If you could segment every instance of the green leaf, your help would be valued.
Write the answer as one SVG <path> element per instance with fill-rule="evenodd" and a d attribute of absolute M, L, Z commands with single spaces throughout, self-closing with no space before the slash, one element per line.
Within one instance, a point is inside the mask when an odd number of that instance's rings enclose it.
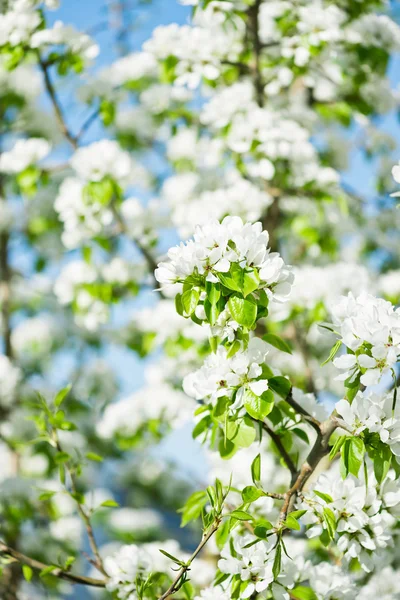
<path fill-rule="evenodd" d="M 336 440 L 330 451 L 329 457 L 332 461 L 341 449 L 346 439 L 347 439 L 345 435 L 341 436 L 339 436 Z"/>
<path fill-rule="evenodd" d="M 166 551 L 162 549 L 159 549 L 160 553 L 161 553 L 180 566 L 183 566 L 184 564 L 181 560 L 175 557 Z"/>
<path fill-rule="evenodd" d="M 314 493 L 328 504 L 333 502 L 333 498 L 329 495 L 325 493 L 321 492 L 317 490 L 314 490 Z"/>
<path fill-rule="evenodd" d="M 253 422 L 247 417 L 243 417 L 245 418 L 231 424 L 236 428 L 233 436 L 228 438 L 237 446 L 241 448 L 246 448 L 250 446 L 254 441 L 256 437 L 256 431 Z"/>
<path fill-rule="evenodd" d="M 346 476 L 350 473 L 357 477 L 364 458 L 365 451 L 365 447 L 364 443 L 362 439 L 358 437 L 353 437 L 351 438 L 346 438 L 345 442 L 342 447 L 342 461 L 344 472 Z"/>
<path fill-rule="evenodd" d="M 287 528 L 295 530 L 299 530 L 301 529 L 300 525 L 296 519 L 291 515 L 289 515 L 283 523 Z"/>
<path fill-rule="evenodd" d="M 374 472 L 378 483 L 381 483 L 386 476 L 390 468 L 391 463 L 392 459 L 392 453 L 390 447 L 385 444 L 380 444 L 374 451 L 373 457 L 374 465 Z"/>
<path fill-rule="evenodd" d="M 232 318 L 241 325 L 245 327 L 250 328 L 254 325 L 257 315 L 257 304 L 253 298 L 248 298 L 246 299 L 238 295 L 232 295 L 228 301 L 228 308 Z"/>
<path fill-rule="evenodd" d="M 282 552 L 281 545 L 279 542 L 276 548 L 276 551 L 274 559 L 273 567 L 272 571 L 274 576 L 275 581 L 277 579 L 280 573 L 281 569 L 281 558 Z"/>
<path fill-rule="evenodd" d="M 258 273 L 256 269 L 245 269 L 243 277 L 243 285 L 242 289 L 244 297 L 247 297 L 251 293 L 256 290 L 259 286 L 260 280 Z"/>
<path fill-rule="evenodd" d="M 55 565 L 50 565 L 40 571 L 39 575 L 41 576 L 39 577 L 43 577 L 49 574 L 53 571 L 59 568 Z"/>
<path fill-rule="evenodd" d="M 242 277 L 241 273 L 242 269 L 237 263 L 232 263 L 230 269 L 229 273 L 222 273 L 218 272 L 216 275 L 220 281 L 224 286 L 230 290 L 238 292 L 242 292 Z"/>
<path fill-rule="evenodd" d="M 332 348 L 328 357 L 321 365 L 322 366 L 323 366 L 330 362 L 335 356 L 340 348 L 342 344 L 342 340 L 338 340 Z"/>
<path fill-rule="evenodd" d="M 175 297 L 175 307 L 177 312 L 180 316 L 184 316 L 184 310 L 182 302 L 182 294 L 180 294 L 178 293 Z"/>
<path fill-rule="evenodd" d="M 318 599 L 315 593 L 311 588 L 303 586 L 296 586 L 296 587 L 290 590 L 290 596 L 295 599 L 298 600 L 318 600 Z"/>
<path fill-rule="evenodd" d="M 204 508 L 207 503 L 207 495 L 205 491 L 199 491 L 192 494 L 187 501 L 184 506 L 179 512 L 182 512 L 181 527 L 183 527 L 188 523 L 198 518 L 201 514 Z"/>
<path fill-rule="evenodd" d="M 290 381 L 285 377 L 281 376 L 276 376 L 268 379 L 268 384 L 270 389 L 271 389 L 284 399 L 288 396 L 290 391 L 291 387 Z"/>
<path fill-rule="evenodd" d="M 185 291 L 182 295 L 181 301 L 185 317 L 190 317 L 194 312 L 198 304 L 200 298 L 200 294 L 198 290 L 193 288 Z"/>
<path fill-rule="evenodd" d="M 22 564 L 22 569 L 23 575 L 26 581 L 29 582 L 31 581 L 33 575 L 33 571 L 31 567 L 25 564 L 23 566 Z"/>
<path fill-rule="evenodd" d="M 58 408 L 62 403 L 65 398 L 71 389 L 72 385 L 70 384 L 69 383 L 66 387 L 58 392 L 54 399 L 54 405 Z"/>
<path fill-rule="evenodd" d="M 335 536 L 336 528 L 336 520 L 335 516 L 333 512 L 330 508 L 326 507 L 323 510 L 323 515 L 324 521 L 326 525 L 326 529 L 331 540 L 333 540 Z"/>
<path fill-rule="evenodd" d="M 251 465 L 251 472 L 252 480 L 255 484 L 260 482 L 261 474 L 261 456 L 259 453 L 254 459 Z"/>
<path fill-rule="evenodd" d="M 253 520 L 253 519 L 252 515 L 245 511 L 241 510 L 235 510 L 230 513 L 230 517 L 233 518 L 244 521 L 248 521 Z"/>
<path fill-rule="evenodd" d="M 220 313 L 219 309 L 218 304 L 211 304 L 211 303 L 207 298 L 204 302 L 204 310 L 208 321 L 211 326 L 214 326 L 217 320 Z"/>
<path fill-rule="evenodd" d="M 104 458 L 97 454 L 92 452 L 88 452 L 87 454 L 86 452 L 86 458 L 92 461 L 98 462 L 102 462 Z"/>
<path fill-rule="evenodd" d="M 263 491 L 258 488 L 254 486 L 246 486 L 242 491 L 242 498 L 244 503 L 250 503 L 255 501 L 260 498 L 264 494 Z"/>
<path fill-rule="evenodd" d="M 216 304 L 221 296 L 221 288 L 220 284 L 206 281 L 205 286 L 206 293 L 208 299 L 211 304 Z"/>
<path fill-rule="evenodd" d="M 260 396 L 258 396 L 251 391 L 250 389 L 246 389 L 243 396 L 244 406 L 248 414 L 255 419 L 259 420 L 263 420 L 272 410 L 274 405 L 274 401 L 273 394 L 268 390 Z"/>
<path fill-rule="evenodd" d="M 111 499 L 110 499 L 101 503 L 100 507 L 108 507 L 110 508 L 119 507 L 119 503 Z"/>
<path fill-rule="evenodd" d="M 278 336 L 274 334 L 270 333 L 267 333 L 267 334 L 263 336 L 263 340 L 265 341 L 276 348 L 282 351 L 287 353 L 292 354 L 292 351 L 289 345 L 282 339 Z"/>
<path fill-rule="evenodd" d="M 266 539 L 268 536 L 268 531 L 269 531 L 274 528 L 273 524 L 267 520 L 265 519 L 262 519 L 258 520 L 254 529 L 254 534 L 258 537 L 262 539 Z"/>

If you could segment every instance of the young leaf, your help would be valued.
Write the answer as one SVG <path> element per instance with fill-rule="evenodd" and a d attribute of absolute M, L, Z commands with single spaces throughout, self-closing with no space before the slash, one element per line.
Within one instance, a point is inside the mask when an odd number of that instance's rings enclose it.
<path fill-rule="evenodd" d="M 293 599 L 298 600 L 318 600 L 318 599 L 315 593 L 311 588 L 303 586 L 297 586 L 291 590 L 290 591 L 290 595 Z"/>
<path fill-rule="evenodd" d="M 253 519 L 252 515 L 245 511 L 241 510 L 235 510 L 230 513 L 230 517 L 233 518 L 240 520 L 247 521 L 253 520 Z"/>
<path fill-rule="evenodd" d="M 101 503 L 100 507 L 111 507 L 109 508 L 115 507 L 119 507 L 119 503 L 111 499 L 110 499 Z"/>
<path fill-rule="evenodd" d="M 263 496 L 263 491 L 258 488 L 254 486 L 246 486 L 242 491 L 242 498 L 244 503 L 250 503 L 255 501 L 262 496 Z"/>
<path fill-rule="evenodd" d="M 326 529 L 331 540 L 333 540 L 335 535 L 336 529 L 336 520 L 335 516 L 333 512 L 330 508 L 326 507 L 323 510 L 323 517 L 326 525 Z"/>
<path fill-rule="evenodd" d="M 276 348 L 282 351 L 287 353 L 292 354 L 292 351 L 289 345 L 282 339 L 278 336 L 274 334 L 270 333 L 267 333 L 267 334 L 263 336 L 263 340 L 265 341 Z"/>
<path fill-rule="evenodd" d="M 243 398 L 244 402 L 244 406 L 248 414 L 255 419 L 259 420 L 263 420 L 271 411 L 274 405 L 274 399 L 272 393 L 268 390 L 260 396 L 258 396 L 251 391 L 250 389 L 246 389 Z"/>
<path fill-rule="evenodd" d="M 200 294 L 198 290 L 193 288 L 185 291 L 182 295 L 181 300 L 185 318 L 191 316 L 194 312 L 198 304 L 200 298 Z"/>
<path fill-rule="evenodd" d="M 33 571 L 31 567 L 25 564 L 22 567 L 22 569 L 23 575 L 26 581 L 29 582 L 31 581 L 33 575 Z"/>
<path fill-rule="evenodd" d="M 87 454 L 86 452 L 86 458 L 92 461 L 98 462 L 102 462 L 104 458 L 97 454 L 92 452 L 88 452 Z"/>
<path fill-rule="evenodd" d="M 253 483 L 256 484 L 260 482 L 261 474 L 261 457 L 259 453 L 254 459 L 251 466 L 251 472 Z"/>
<path fill-rule="evenodd" d="M 58 392 L 54 399 L 54 406 L 59 407 L 71 389 L 72 385 L 73 384 L 68 384 L 66 387 Z"/>
<path fill-rule="evenodd" d="M 280 376 L 276 376 L 268 379 L 268 384 L 270 388 L 274 391 L 280 396 L 285 399 L 288 395 L 290 391 L 291 387 L 290 381 L 286 377 Z"/>
<path fill-rule="evenodd" d="M 281 560 L 282 550 L 281 545 L 279 542 L 276 547 L 276 551 L 274 559 L 273 568 L 272 570 L 275 581 L 276 580 L 280 573 L 281 569 Z"/>
<path fill-rule="evenodd" d="M 236 322 L 245 327 L 250 328 L 254 325 L 257 315 L 257 305 L 253 298 L 244 298 L 238 295 L 232 295 L 229 299 L 227 304 L 231 316 Z"/>
<path fill-rule="evenodd" d="M 335 356 L 340 348 L 342 344 L 342 342 L 341 340 L 337 340 L 337 341 L 332 348 L 328 357 L 321 365 L 322 366 L 323 366 L 330 362 Z"/>

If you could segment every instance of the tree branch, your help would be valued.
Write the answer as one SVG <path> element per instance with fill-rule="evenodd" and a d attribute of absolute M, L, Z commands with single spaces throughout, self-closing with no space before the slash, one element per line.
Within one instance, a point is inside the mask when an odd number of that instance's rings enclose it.
<path fill-rule="evenodd" d="M 77 138 L 72 134 L 67 125 L 60 102 L 57 96 L 49 71 L 49 65 L 44 61 L 42 59 L 38 52 L 38 63 L 43 74 L 45 86 L 53 106 L 55 114 L 61 130 L 64 136 L 73 148 L 76 150 L 78 146 Z"/>
<path fill-rule="evenodd" d="M 314 417 L 309 413 L 299 404 L 294 400 L 292 392 L 292 387 L 289 393 L 285 399 L 285 400 L 296 412 L 300 414 L 303 419 L 308 423 L 316 430 L 318 435 L 320 433 L 321 423 L 319 420 Z"/>
<path fill-rule="evenodd" d="M 106 580 L 102 580 L 84 576 L 76 575 L 70 572 L 57 567 L 51 571 L 51 575 L 70 582 L 95 587 L 104 588 L 106 585 Z M 0 554 L 9 556 L 19 563 L 27 565 L 36 570 L 41 570 L 46 569 L 51 566 L 29 557 L 12 548 L 3 542 L 0 542 Z"/>
<path fill-rule="evenodd" d="M 293 479 L 297 472 L 297 468 L 289 454 L 286 450 L 283 444 L 279 435 L 274 430 L 270 428 L 268 424 L 264 422 L 261 422 L 263 428 L 270 437 L 277 448 L 287 466 L 290 471 Z M 257 421 L 258 423 L 261 421 Z"/>
<path fill-rule="evenodd" d="M 208 531 L 204 533 L 202 539 L 195 550 L 186 563 L 178 572 L 174 580 L 170 586 L 159 598 L 159 600 L 166 600 L 170 596 L 177 592 L 180 587 L 179 583 L 182 578 L 187 572 L 190 568 L 191 564 L 219 527 L 221 520 L 217 519 L 213 524 Z"/>

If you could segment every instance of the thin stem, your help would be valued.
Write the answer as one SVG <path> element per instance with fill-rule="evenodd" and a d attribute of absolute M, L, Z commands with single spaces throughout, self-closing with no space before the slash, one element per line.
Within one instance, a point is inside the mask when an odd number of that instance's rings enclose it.
<path fill-rule="evenodd" d="M 273 442 L 277 448 L 283 459 L 291 473 L 292 478 L 297 474 L 297 468 L 289 454 L 286 450 L 279 435 L 272 429 L 266 423 L 262 422 L 262 426 L 264 430 L 271 438 Z"/>
<path fill-rule="evenodd" d="M 292 387 L 289 393 L 285 399 L 285 400 L 296 412 L 300 414 L 302 418 L 314 428 L 317 432 L 319 434 L 321 426 L 321 422 L 309 413 L 299 404 L 294 400 L 292 392 Z"/>
<path fill-rule="evenodd" d="M 186 563 L 178 572 L 174 580 L 170 586 L 159 598 L 159 600 L 166 600 L 170 596 L 177 592 L 180 587 L 180 581 L 190 568 L 191 564 L 219 527 L 221 520 L 217 519 L 207 532 L 204 533 L 202 538 L 200 542 L 195 550 Z"/>
<path fill-rule="evenodd" d="M 106 580 L 102 580 L 74 574 L 57 567 L 51 571 L 51 575 L 77 584 L 80 584 L 94 587 L 105 588 L 106 584 Z M 0 542 L 0 554 L 9 556 L 13 558 L 18 562 L 30 566 L 32 569 L 39 570 L 47 569 L 50 565 L 41 562 L 35 559 L 29 557 L 12 548 L 3 542 Z"/>
<path fill-rule="evenodd" d="M 55 114 L 61 130 L 67 140 L 74 149 L 77 149 L 78 145 L 77 139 L 72 134 L 66 122 L 61 104 L 57 96 L 56 91 L 49 72 L 49 65 L 38 55 L 38 63 L 43 74 L 45 86 L 53 106 Z"/>
<path fill-rule="evenodd" d="M 77 500 L 78 496 L 78 487 L 74 471 L 67 460 L 65 467 L 68 473 L 70 479 L 72 492 L 73 492 L 77 506 L 78 512 L 86 528 L 88 539 L 91 550 L 95 558 L 94 565 L 104 576 L 106 574 L 95 537 L 90 518 L 82 504 Z M 56 431 L 52 431 L 54 436 L 57 449 L 60 453 L 63 451 L 58 439 Z"/>

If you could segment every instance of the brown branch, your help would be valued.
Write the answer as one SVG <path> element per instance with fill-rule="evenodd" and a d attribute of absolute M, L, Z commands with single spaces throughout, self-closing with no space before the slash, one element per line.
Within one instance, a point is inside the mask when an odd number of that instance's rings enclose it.
<path fill-rule="evenodd" d="M 64 465 L 69 475 L 73 495 L 77 505 L 78 512 L 86 528 L 88 539 L 91 550 L 95 558 L 93 562 L 94 566 L 104 575 L 106 574 L 95 537 L 90 518 L 84 507 L 77 498 L 79 497 L 77 483 L 74 471 L 67 460 Z M 56 430 L 53 430 L 53 435 L 55 439 L 56 447 L 59 452 L 64 452 L 59 442 Z"/>
<path fill-rule="evenodd" d="M 102 580 L 74 574 L 57 567 L 48 574 L 70 582 L 94 587 L 105 588 L 106 584 L 106 580 Z M 0 554 L 12 557 L 17 562 L 27 565 L 36 570 L 41 570 L 46 569 L 51 566 L 29 557 L 12 548 L 3 542 L 0 542 Z"/>
<path fill-rule="evenodd" d="M 285 495 L 285 500 L 280 513 L 279 523 L 283 523 L 291 506 L 294 504 L 297 494 L 301 491 L 311 475 L 315 470 L 322 458 L 328 454 L 329 450 L 329 441 L 332 434 L 338 426 L 337 414 L 334 410 L 330 417 L 321 423 L 318 436 L 313 446 L 301 468 L 298 472 L 296 477 L 291 487 Z"/>
<path fill-rule="evenodd" d="M 50 75 L 48 63 L 42 60 L 38 52 L 38 63 L 43 74 L 45 86 L 51 101 L 58 123 L 63 134 L 72 147 L 76 150 L 78 146 L 76 137 L 72 134 L 67 125 L 61 105 L 56 93 L 55 88 Z"/>
<path fill-rule="evenodd" d="M 264 430 L 271 438 L 273 442 L 277 448 L 283 459 L 291 473 L 293 479 L 297 473 L 297 468 L 289 454 L 285 448 L 279 435 L 274 430 L 270 428 L 268 424 L 264 422 L 261 422 L 262 426 Z M 255 420 L 256 422 L 260 422 Z"/>
<path fill-rule="evenodd" d="M 182 568 L 178 572 L 174 580 L 168 589 L 160 596 L 158 600 L 166 600 L 170 596 L 177 592 L 180 587 L 180 581 L 190 568 L 191 564 L 219 527 L 221 520 L 217 518 L 208 531 L 204 533 L 202 538 L 196 549 Z"/>
<path fill-rule="evenodd" d="M 299 404 L 294 400 L 292 392 L 292 387 L 289 393 L 285 399 L 285 400 L 296 412 L 300 414 L 303 419 L 308 423 L 316 430 L 318 435 L 320 432 L 321 422 L 310 414 Z"/>

